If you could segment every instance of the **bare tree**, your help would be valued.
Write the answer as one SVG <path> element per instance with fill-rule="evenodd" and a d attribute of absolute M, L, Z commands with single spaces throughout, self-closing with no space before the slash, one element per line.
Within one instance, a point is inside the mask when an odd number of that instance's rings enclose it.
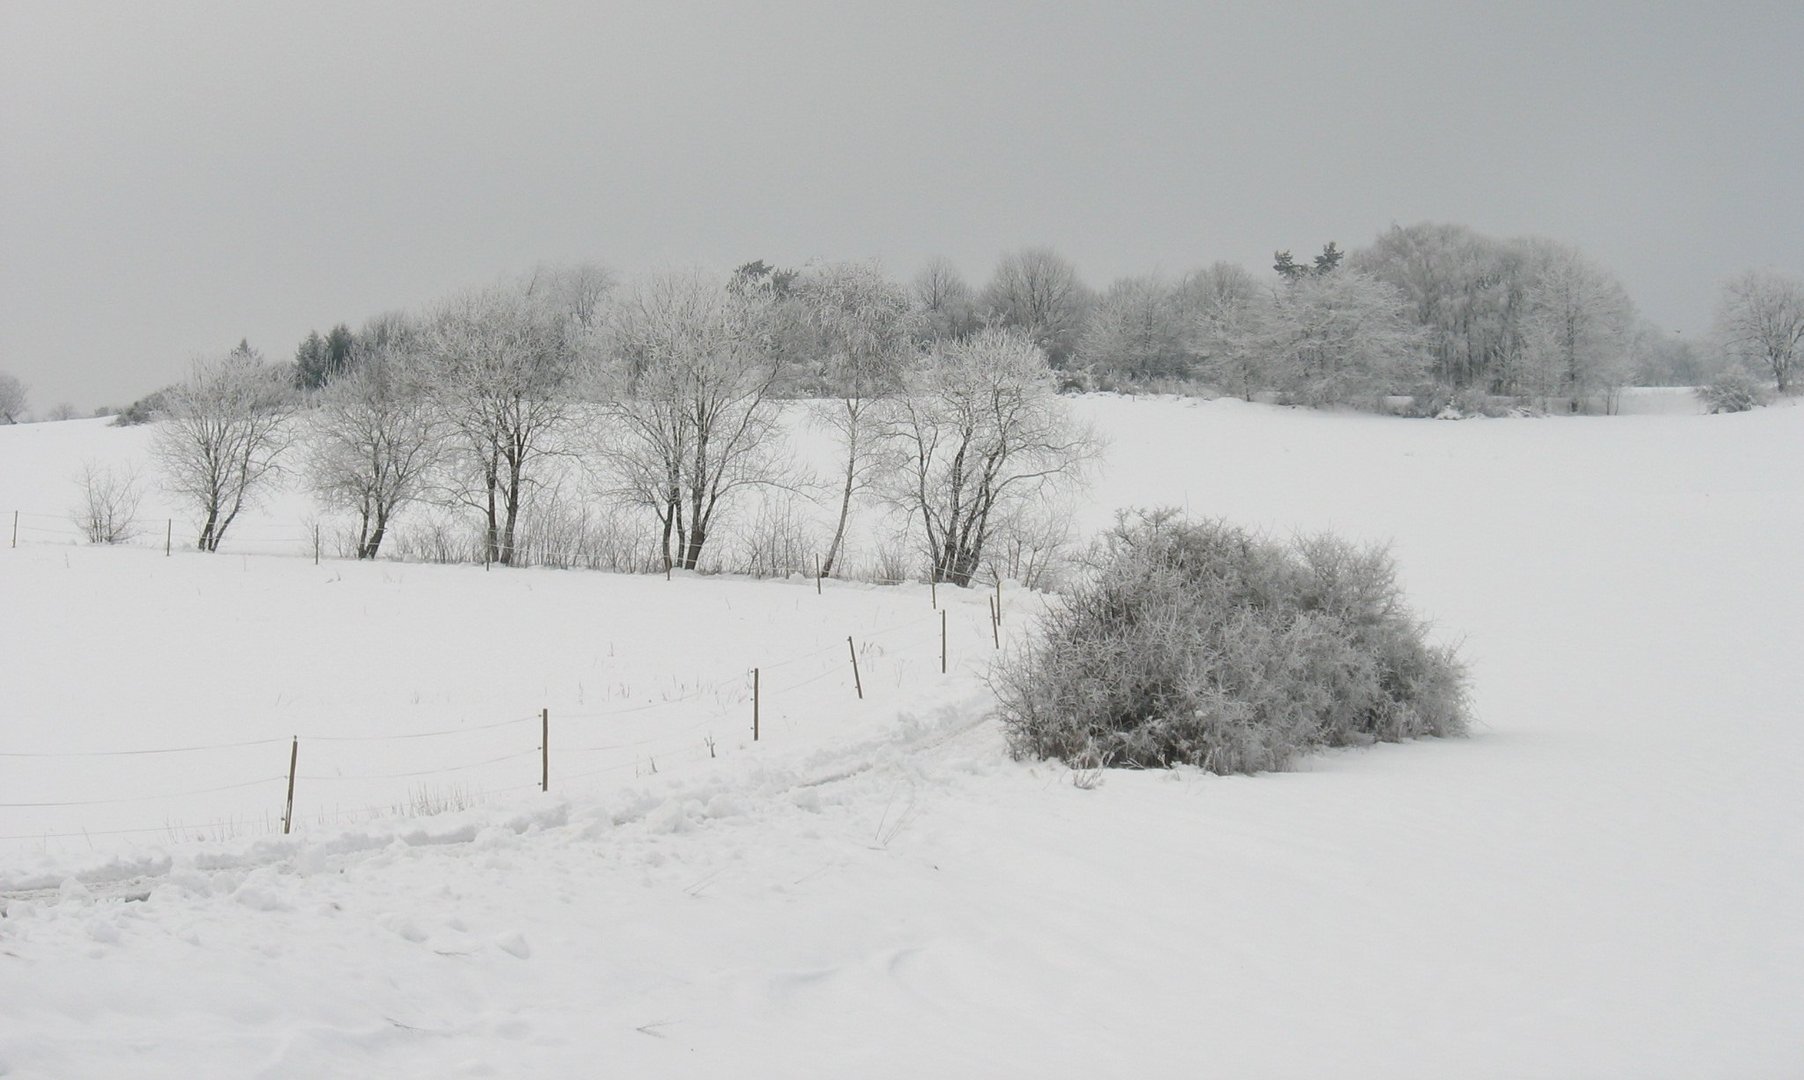
<path fill-rule="evenodd" d="M 742 488 L 784 483 L 785 465 L 777 456 L 777 404 L 770 394 L 779 370 L 769 342 L 775 299 L 768 289 L 731 289 L 726 282 L 699 272 L 660 275 L 632 283 L 612 307 L 606 374 L 607 421 L 599 450 L 614 492 L 652 510 L 660 521 L 664 559 L 679 568 L 695 569 L 725 507 Z"/>
<path fill-rule="evenodd" d="M 255 502 L 261 491 L 279 472 L 279 460 L 292 443 L 292 417 L 295 405 L 286 369 L 267 365 L 259 354 L 242 344 L 227 355 L 195 361 L 187 379 L 163 391 L 162 419 L 153 438 L 153 454 L 164 469 L 166 486 L 193 505 L 202 519 L 196 547 L 215 552 L 237 515 Z"/>
<path fill-rule="evenodd" d="M 1617 279 L 1575 249 L 1549 241 L 1536 240 L 1523 245 L 1531 254 L 1533 272 L 1527 292 L 1528 310 L 1524 321 L 1523 346 L 1518 366 L 1530 388 L 1546 405 L 1552 397 L 1570 397 L 1574 408 L 1596 393 L 1604 396 L 1607 409 L 1613 406 L 1616 390 L 1628 379 L 1634 308 Z"/>
<path fill-rule="evenodd" d="M 1002 257 L 984 293 L 984 304 L 992 318 L 1004 326 L 1018 329 L 1043 350 L 1054 368 L 1064 368 L 1080 341 L 1091 297 L 1072 264 L 1048 248 L 1029 247 Z"/>
<path fill-rule="evenodd" d="M 400 508 L 424 495 L 427 478 L 442 456 L 444 427 L 421 382 L 418 359 L 399 344 L 360 346 L 350 373 L 327 385 L 312 416 L 308 474 L 312 487 L 326 505 L 353 511 L 358 515 L 357 559 L 376 558 L 389 525 Z"/>
<path fill-rule="evenodd" d="M 906 291 L 883 276 L 871 263 L 833 263 L 805 273 L 795 288 L 811 342 L 820 360 L 824 385 L 835 387 L 839 400 L 823 404 L 818 417 L 837 436 L 844 458 L 841 504 L 834 534 L 819 572 L 829 577 L 841 553 L 854 495 L 864 487 L 879 457 L 872 427 L 873 411 L 884 397 L 899 389 L 902 371 L 912 351 L 910 298 Z"/>
<path fill-rule="evenodd" d="M 1741 362 L 1764 370 L 1774 379 L 1778 393 L 1785 394 L 1792 388 L 1800 360 L 1804 358 L 1804 281 L 1768 270 L 1749 270 L 1725 284 L 1718 302 L 1717 331 L 1727 351 Z"/>
<path fill-rule="evenodd" d="M 986 545 L 1015 505 L 1045 494 L 1060 482 L 1076 480 L 1100 448 L 1094 434 L 1070 417 L 1062 400 L 1052 391 L 1050 370 L 1042 349 L 1018 331 L 992 327 L 967 341 L 943 343 L 908 375 L 905 394 L 880 429 L 888 450 L 888 498 L 920 519 L 933 561 L 934 579 L 967 586 L 983 560 Z"/>
<path fill-rule="evenodd" d="M 398 346 L 411 342 L 420 335 L 421 328 L 417 319 L 404 311 L 392 310 L 372 316 L 366 320 L 353 336 L 355 347 L 367 350 L 390 346 Z"/>
<path fill-rule="evenodd" d="M 1125 277 L 1113 282 L 1094 305 L 1081 337 L 1080 360 L 1088 370 L 1141 379 L 1181 376 L 1187 373 L 1188 362 L 1185 327 L 1176 291 L 1157 277 Z"/>
<path fill-rule="evenodd" d="M 27 386 L 16 377 L 8 373 L 0 372 L 0 423 L 15 424 L 22 422 L 27 404 Z"/>
<path fill-rule="evenodd" d="M 1174 289 L 1174 302 L 1185 330 L 1184 346 L 1189 372 L 1249 401 L 1257 391 L 1270 388 L 1265 336 L 1271 296 L 1243 266 L 1219 261 L 1209 267 L 1187 273 Z"/>
<path fill-rule="evenodd" d="M 525 287 L 528 294 L 538 298 L 555 313 L 569 318 L 581 332 L 599 331 L 605 319 L 606 300 L 616 283 L 616 276 L 612 271 L 598 264 L 588 262 L 558 266 L 539 266 L 527 276 Z"/>
<path fill-rule="evenodd" d="M 1311 405 L 1372 401 L 1384 394 L 1413 391 L 1424 376 L 1427 362 L 1426 332 L 1406 314 L 1404 298 L 1395 288 L 1357 271 L 1340 269 L 1325 273 L 1298 275 L 1275 288 L 1264 335 L 1271 373 L 1281 387 L 1298 400 Z"/>
<path fill-rule="evenodd" d="M 918 316 L 917 328 L 923 342 L 964 338 L 976 330 L 979 324 L 976 294 L 954 264 L 944 258 L 932 258 L 912 280 L 911 298 Z"/>
<path fill-rule="evenodd" d="M 564 451 L 558 437 L 575 412 L 572 390 L 577 368 L 570 321 L 522 288 L 497 287 L 462 294 L 443 305 L 428 323 L 421 346 L 432 397 L 447 428 L 449 481 L 443 485 L 448 500 L 483 513 L 485 558 L 503 565 L 513 565 L 519 516 L 527 489 L 537 483 L 541 459 Z"/>
<path fill-rule="evenodd" d="M 72 513 L 72 518 L 91 544 L 117 544 L 131 539 L 138 531 L 138 512 L 143 497 L 138 471 L 131 467 L 115 468 L 88 459 L 77 478 L 82 494 L 81 502 Z"/>

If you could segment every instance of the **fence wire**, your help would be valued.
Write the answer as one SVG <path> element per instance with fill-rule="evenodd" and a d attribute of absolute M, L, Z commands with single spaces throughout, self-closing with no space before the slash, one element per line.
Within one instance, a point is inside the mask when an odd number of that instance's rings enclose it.
<path fill-rule="evenodd" d="M 779 686 L 763 685 L 760 695 L 767 701 L 832 678 L 850 676 L 843 638 L 825 644 L 751 666 L 720 667 L 715 675 L 696 674 L 693 686 L 671 697 L 612 708 L 550 714 L 555 729 L 574 721 L 601 721 L 686 707 L 709 698 L 715 703 L 708 715 L 678 728 L 637 739 L 565 746 L 558 743 L 559 730 L 552 731 L 551 750 L 557 756 L 634 750 L 634 758 L 574 773 L 551 773 L 560 786 L 627 770 L 656 772 L 656 758 L 684 762 L 707 760 L 715 751 L 696 742 L 698 732 L 735 721 L 722 698 L 739 705 L 749 698 L 752 666 L 766 673 L 830 657 L 818 672 Z M 310 733 L 208 744 L 105 750 L 0 750 L 0 759 L 85 759 L 177 755 L 274 746 L 296 742 L 352 744 L 448 738 L 530 724 L 543 718 L 532 714 L 465 726 L 369 735 L 334 735 Z M 293 780 L 307 783 L 419 779 L 463 772 L 545 755 L 545 747 L 537 746 L 473 762 L 392 772 L 295 773 Z M 287 782 L 291 775 L 285 774 L 187 791 L 79 800 L 0 802 L 0 809 L 40 809 L 132 804 L 201 796 Z M 254 827 L 247 822 L 225 820 L 192 825 L 175 824 L 115 829 L 3 834 L 0 841 L 155 834 L 237 833 Z M 853 647 L 862 653 L 874 645 L 887 646 L 880 655 L 897 660 L 938 645 L 938 638 L 890 640 L 893 636 L 941 621 L 939 610 L 851 636 Z M 69 523 L 69 516 L 21 512 L 15 526 L 20 533 L 86 538 L 85 532 Z M 322 814 L 296 815 L 297 824 L 383 817 L 375 807 Z M 257 537 L 245 528 L 231 535 L 252 542 L 314 545 L 316 536 Z M 492 795 L 541 788 L 544 777 L 538 782 L 487 788 L 467 796 L 477 802 Z M 822 580 L 853 584 L 891 585 L 924 583 L 917 579 L 829 578 Z M 805 567 L 785 576 L 807 575 Z M 59 525 L 38 525 L 38 521 L 58 521 Z M 261 831 L 274 831 L 266 819 Z"/>

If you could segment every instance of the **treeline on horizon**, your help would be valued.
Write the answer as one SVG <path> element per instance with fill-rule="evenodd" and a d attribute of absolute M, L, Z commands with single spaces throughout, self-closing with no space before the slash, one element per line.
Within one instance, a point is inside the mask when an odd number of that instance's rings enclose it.
<path fill-rule="evenodd" d="M 1540 238 L 1498 239 L 1459 225 L 1421 223 L 1391 228 L 1365 247 L 1344 252 L 1332 241 L 1306 262 L 1278 250 L 1269 276 L 1224 261 L 1174 277 L 1136 274 L 1094 289 L 1071 262 L 1049 247 L 1028 247 L 1003 255 L 986 283 L 974 285 L 949 260 L 933 259 L 906 283 L 916 345 L 963 339 L 986 325 L 1019 329 L 1041 347 L 1063 390 L 1168 390 L 1222 394 L 1308 405 L 1338 404 L 1435 415 L 1451 404 L 1476 413 L 1510 405 L 1609 413 L 1622 386 L 1701 386 L 1728 370 L 1744 371 L 1784 392 L 1791 388 L 1790 356 L 1775 362 L 1756 327 L 1737 326 L 1767 291 L 1804 327 L 1804 284 L 1767 271 L 1748 271 L 1724 287 L 1712 340 L 1689 341 L 1642 318 L 1616 275 L 1570 245 Z M 308 335 L 293 353 L 294 385 L 315 391 L 355 365 L 359 342 L 380 344 L 403 331 L 416 316 L 388 311 L 353 330 L 347 322 Z M 619 275 L 596 263 L 533 272 L 544 288 L 563 292 L 578 321 L 599 328 Z M 803 303 L 797 286 L 820 267 L 781 268 L 757 260 L 738 267 L 733 279 L 767 288 L 783 303 Z M 792 347 L 780 392 L 805 397 L 832 390 L 809 382 L 805 347 Z M 154 394 L 122 411 L 130 423 L 148 419 L 156 407 Z"/>
<path fill-rule="evenodd" d="M 835 573 L 855 504 L 872 499 L 901 514 L 934 579 L 968 584 L 1007 551 L 1008 574 L 1061 548 L 1064 530 L 1048 496 L 1081 480 L 1101 443 L 1060 404 L 1054 391 L 1143 389 L 1456 417 L 1507 410 L 1611 411 L 1623 385 L 1712 377 L 1713 409 L 1751 408 L 1762 371 L 1783 394 L 1804 328 L 1804 286 L 1760 270 L 1733 279 L 1719 298 L 1719 348 L 1709 357 L 1648 325 L 1612 275 L 1572 247 L 1544 240 L 1496 240 L 1456 226 L 1397 227 L 1352 253 L 1331 242 L 1305 261 L 1277 251 L 1269 279 L 1224 262 L 1172 279 L 1128 276 L 1097 292 L 1054 250 L 1030 247 L 1005 255 L 981 289 L 941 259 L 903 283 L 869 260 L 780 268 L 755 260 L 728 274 L 697 270 L 622 278 L 594 263 L 543 269 L 486 288 L 463 290 L 417 313 L 393 313 L 305 338 L 292 361 L 271 363 L 248 344 L 196 361 L 188 378 L 136 403 L 118 422 L 161 419 L 154 446 L 165 484 L 194 507 L 200 548 L 211 551 L 271 479 L 298 466 L 323 507 L 355 514 L 350 553 L 376 558 L 397 512 L 421 504 L 452 516 L 427 546 L 434 556 L 504 563 L 575 551 L 591 566 L 704 568 L 741 493 L 760 488 L 838 507 L 830 540 L 784 512 L 756 528 L 731 566 L 792 573 L 820 552 L 819 574 Z M 791 455 L 784 401 L 839 444 L 833 475 L 815 476 Z M 911 558 L 898 554 L 875 574 L 892 579 Z"/>

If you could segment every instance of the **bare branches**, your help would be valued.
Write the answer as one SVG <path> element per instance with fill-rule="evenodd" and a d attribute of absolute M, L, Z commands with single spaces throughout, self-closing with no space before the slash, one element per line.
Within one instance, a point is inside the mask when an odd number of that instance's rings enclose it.
<path fill-rule="evenodd" d="M 574 320 L 524 289 L 498 287 L 464 294 L 444 304 L 430 320 L 421 345 L 432 398 L 449 433 L 447 497 L 484 513 L 486 557 L 504 565 L 511 564 L 520 509 L 526 488 L 534 482 L 538 460 L 557 451 L 556 433 L 573 417 L 577 341 Z"/>
<path fill-rule="evenodd" d="M 1082 333 L 1081 358 L 1086 367 L 1141 379 L 1181 376 L 1188 373 L 1187 334 L 1179 292 L 1157 277 L 1126 277 L 1113 282 L 1098 301 Z"/>
<path fill-rule="evenodd" d="M 844 456 L 840 508 L 836 528 L 820 570 L 822 576 L 831 575 L 844 544 L 853 498 L 866 484 L 879 455 L 870 427 L 874 398 L 894 392 L 900 385 L 905 366 L 912 353 L 910 297 L 905 290 L 884 278 L 874 264 L 840 262 L 804 274 L 795 292 L 825 386 L 835 387 L 840 400 L 821 409 L 816 417 L 838 437 Z"/>
<path fill-rule="evenodd" d="M 193 504 L 203 519 L 196 545 L 202 551 L 216 551 L 231 524 L 279 471 L 279 461 L 292 442 L 292 417 L 295 405 L 285 370 L 265 364 L 259 355 L 242 345 L 227 355 L 195 361 L 188 379 L 164 391 L 163 420 L 153 440 L 153 452 L 164 469 L 167 487 Z"/>
<path fill-rule="evenodd" d="M 17 377 L 5 372 L 0 372 L 0 423 L 15 424 L 22 422 L 27 402 L 27 387 Z"/>
<path fill-rule="evenodd" d="M 985 547 L 1014 506 L 1061 482 L 1077 479 L 1100 448 L 1094 433 L 1074 422 L 1050 387 L 1050 373 L 1043 354 L 1032 342 L 1012 330 L 983 330 L 968 342 L 942 345 L 909 375 L 906 393 L 878 427 L 887 449 L 887 497 L 920 518 L 934 562 L 935 579 L 967 586 L 982 561 Z"/>
<path fill-rule="evenodd" d="M 1776 388 L 1782 395 L 1792 388 L 1804 350 L 1804 281 L 1770 271 L 1752 270 L 1739 275 L 1724 286 L 1718 305 L 1717 332 L 1730 356 L 1744 364 L 1762 370 L 1774 380 Z"/>
<path fill-rule="evenodd" d="M 739 490 L 754 486 L 781 486 L 790 471 L 778 454 L 775 432 L 778 408 L 771 395 L 778 369 L 771 345 L 775 299 L 767 290 L 736 289 L 699 272 L 645 278 L 626 289 L 615 307 L 609 331 L 605 393 L 608 424 L 599 448 L 604 464 L 613 471 L 615 492 L 655 512 L 661 525 L 664 556 L 678 568 L 695 569 L 720 514 Z"/>
<path fill-rule="evenodd" d="M 397 343 L 359 348 L 361 354 L 351 373 L 329 384 L 313 417 L 308 479 L 325 504 L 354 511 L 360 519 L 355 553 L 359 559 L 375 558 L 395 512 L 424 493 L 426 478 L 443 458 L 445 425 L 427 396 L 418 356 Z"/>
<path fill-rule="evenodd" d="M 923 342 L 963 339 L 974 332 L 980 324 L 975 292 L 952 263 L 945 258 L 934 258 L 929 261 L 912 281 L 911 300 L 917 316 L 916 330 Z"/>
<path fill-rule="evenodd" d="M 1393 287 L 1353 270 L 1340 270 L 1329 273 L 1301 275 L 1275 289 L 1264 335 L 1271 377 L 1295 399 L 1312 405 L 1346 402 L 1371 402 L 1385 394 L 1412 391 L 1426 371 L 1425 332 L 1407 317 L 1402 296 Z"/>
<path fill-rule="evenodd" d="M 117 468 L 90 460 L 85 461 L 77 481 L 81 487 L 82 499 L 70 516 L 89 542 L 95 544 L 118 544 L 129 540 L 138 533 L 138 512 L 143 496 L 138 470 L 132 466 Z"/>
<path fill-rule="evenodd" d="M 1064 368 L 1077 347 L 1091 303 L 1091 295 L 1072 264 L 1049 248 L 1029 247 L 1002 257 L 984 293 L 985 306 L 1000 325 L 1019 330 L 1042 350 L 1054 368 Z"/>

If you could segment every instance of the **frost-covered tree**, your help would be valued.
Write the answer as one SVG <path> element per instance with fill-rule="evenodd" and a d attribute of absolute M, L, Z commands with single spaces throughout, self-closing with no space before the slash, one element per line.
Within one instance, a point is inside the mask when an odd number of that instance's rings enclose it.
<path fill-rule="evenodd" d="M 1003 256 L 983 294 L 983 305 L 991 319 L 1001 326 L 1017 329 L 1042 350 L 1054 368 L 1066 367 L 1081 339 L 1091 300 L 1090 294 L 1071 263 L 1048 248 L 1030 247 Z"/>
<path fill-rule="evenodd" d="M 1415 320 L 1428 330 L 1434 380 L 1450 392 L 1473 388 L 1501 393 L 1514 392 L 1512 365 L 1521 348 L 1528 281 L 1523 245 L 1483 236 L 1464 226 L 1421 223 L 1408 226 L 1395 226 L 1350 258 L 1349 267 L 1370 274 L 1401 291 Z"/>
<path fill-rule="evenodd" d="M 607 419 L 599 450 L 613 492 L 652 510 L 661 525 L 664 557 L 677 568 L 695 569 L 727 506 L 746 487 L 784 484 L 790 480 L 776 431 L 778 408 L 772 394 L 779 369 L 771 345 L 777 298 L 766 288 L 738 288 L 705 273 L 692 272 L 653 276 L 629 284 L 611 307 L 604 379 Z"/>
<path fill-rule="evenodd" d="M 818 359 L 823 384 L 836 388 L 837 400 L 823 402 L 816 415 L 836 435 L 844 463 L 839 485 L 840 504 L 835 531 L 819 571 L 824 577 L 831 574 L 841 554 L 854 497 L 866 485 L 879 458 L 873 425 L 875 411 L 899 386 L 904 368 L 913 351 L 910 294 L 883 276 L 875 265 L 868 263 L 836 263 L 804 272 L 794 290 L 812 349 Z"/>
<path fill-rule="evenodd" d="M 1263 333 L 1271 370 L 1281 388 L 1299 401 L 1314 405 L 1373 401 L 1384 394 L 1406 392 L 1418 385 L 1425 367 L 1425 334 L 1407 315 L 1402 296 L 1390 286 L 1358 271 L 1342 270 L 1330 273 L 1300 275 L 1276 287 Z"/>
<path fill-rule="evenodd" d="M 930 260 L 914 278 L 911 287 L 911 297 L 917 316 L 916 326 L 921 342 L 926 343 L 941 340 L 954 340 L 970 336 L 979 326 L 976 294 L 953 263 L 943 257 Z"/>
<path fill-rule="evenodd" d="M 560 436 L 576 410 L 572 390 L 576 374 L 576 351 L 569 321 L 519 286 L 501 286 L 462 294 L 443 304 L 427 323 L 419 341 L 430 394 L 447 431 L 447 470 L 443 490 L 449 502 L 475 509 L 483 515 L 485 559 L 505 565 L 513 564 L 519 515 L 528 490 L 536 484 L 545 458 L 563 452 Z"/>
<path fill-rule="evenodd" d="M 350 373 L 329 384 L 311 415 L 308 472 L 312 487 L 326 505 L 358 514 L 357 559 L 376 558 L 390 523 L 401 508 L 424 495 L 427 479 L 443 453 L 444 427 L 422 381 L 418 358 L 399 344 L 362 347 Z"/>
<path fill-rule="evenodd" d="M 1569 246 L 1538 238 L 1500 240 L 1457 225 L 1422 223 L 1389 230 L 1349 259 L 1350 268 L 1365 272 L 1400 290 L 1415 321 L 1427 329 L 1433 380 L 1450 393 L 1472 388 L 1491 393 L 1612 401 L 1616 389 L 1631 377 L 1637 349 L 1632 305 L 1614 276 Z"/>
<path fill-rule="evenodd" d="M 1662 329 L 1646 319 L 1636 319 L 1629 338 L 1631 384 L 1639 386 L 1694 387 L 1704 382 L 1709 376 L 1703 357 L 1693 342 Z"/>
<path fill-rule="evenodd" d="M 1257 391 L 1271 387 L 1264 335 L 1270 295 L 1243 266 L 1219 261 L 1209 267 L 1186 274 L 1174 291 L 1174 300 L 1184 327 L 1188 369 L 1192 374 L 1249 401 Z"/>
<path fill-rule="evenodd" d="M 1793 387 L 1804 358 L 1804 281 L 1769 270 L 1750 270 L 1726 283 L 1719 298 L 1716 322 L 1717 333 L 1730 356 L 1772 378 L 1779 393 L 1787 393 Z"/>
<path fill-rule="evenodd" d="M 1082 365 L 1091 372 L 1116 374 L 1137 379 L 1177 377 L 1188 374 L 1188 334 L 1178 292 L 1155 276 L 1124 277 L 1111 284 L 1093 306 L 1082 336 L 1079 354 Z"/>
<path fill-rule="evenodd" d="M 566 265 L 544 265 L 536 268 L 528 275 L 525 287 L 529 294 L 538 298 L 555 313 L 561 314 L 572 322 L 577 330 L 585 333 L 599 331 L 605 322 L 607 298 L 618 280 L 612 270 L 595 263 L 584 262 Z"/>
<path fill-rule="evenodd" d="M 1064 402 L 1054 393 L 1050 369 L 1041 348 L 1019 331 L 992 327 L 963 342 L 942 343 L 908 372 L 904 393 L 880 429 L 889 458 L 884 474 L 888 497 L 921 523 L 936 580 L 967 586 L 984 558 L 986 546 L 1016 506 L 1079 478 L 1100 447 L 1093 433 L 1071 417 Z"/>
<path fill-rule="evenodd" d="M 11 424 L 20 423 L 25 415 L 27 400 L 27 387 L 17 377 L 5 372 L 0 372 L 0 423 Z"/>
<path fill-rule="evenodd" d="M 1570 398 L 1575 406 L 1594 396 L 1602 396 L 1612 408 L 1616 390 L 1627 382 L 1635 312 L 1625 291 L 1612 275 L 1571 247 L 1544 241 L 1534 241 L 1528 246 L 1534 267 L 1528 288 L 1520 371 L 1527 390 L 1544 401 L 1557 397 Z"/>
<path fill-rule="evenodd" d="M 1214 385 L 1250 402 L 1256 393 L 1273 385 L 1274 366 L 1268 348 L 1271 301 L 1269 295 L 1254 294 L 1249 296 L 1227 295 L 1212 297 L 1191 321 L 1192 343 L 1199 356 L 1199 373 Z"/>
<path fill-rule="evenodd" d="M 244 343 L 229 353 L 195 361 L 187 378 L 163 391 L 159 411 L 161 420 L 153 439 L 153 454 L 163 469 L 166 487 L 192 505 L 201 519 L 197 548 L 215 552 L 238 514 L 255 503 L 262 491 L 279 473 L 281 458 L 292 443 L 295 402 L 286 369 L 270 365 Z"/>

